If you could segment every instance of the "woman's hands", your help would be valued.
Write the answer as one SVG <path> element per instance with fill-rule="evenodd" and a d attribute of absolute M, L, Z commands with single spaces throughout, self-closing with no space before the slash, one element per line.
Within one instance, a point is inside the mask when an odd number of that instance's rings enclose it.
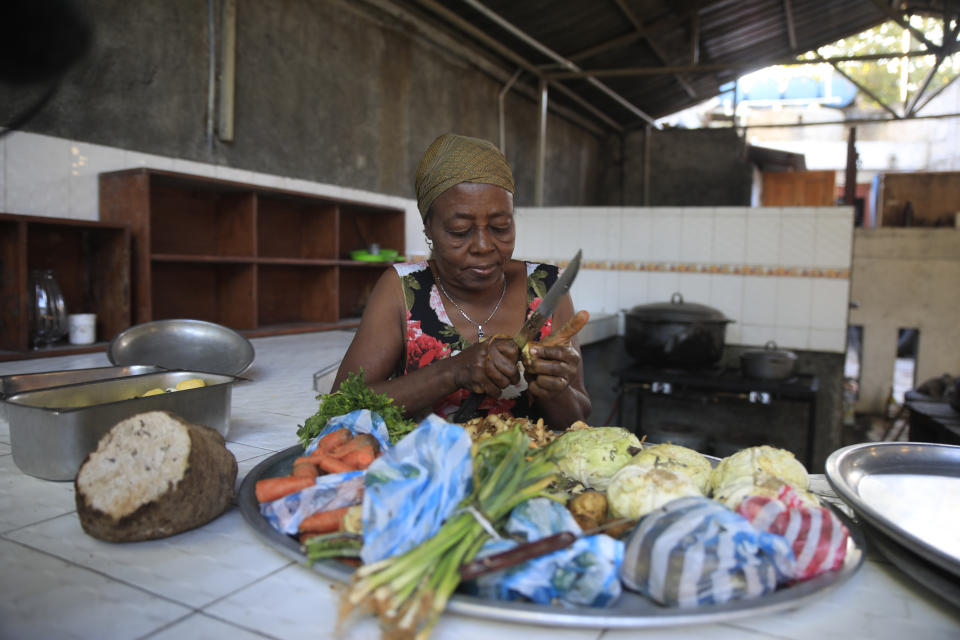
<path fill-rule="evenodd" d="M 525 372 L 528 376 L 529 383 L 528 391 L 541 402 L 566 391 L 574 380 L 580 376 L 581 359 L 579 351 L 571 345 L 548 346 L 542 344 L 531 344 L 529 350 L 529 357 L 526 361 Z"/>
<path fill-rule="evenodd" d="M 519 349 L 511 338 L 495 337 L 472 345 L 454 358 L 458 363 L 455 379 L 457 387 L 494 397 L 499 397 L 501 390 L 509 385 L 519 383 L 520 375 L 517 363 L 519 359 Z"/>

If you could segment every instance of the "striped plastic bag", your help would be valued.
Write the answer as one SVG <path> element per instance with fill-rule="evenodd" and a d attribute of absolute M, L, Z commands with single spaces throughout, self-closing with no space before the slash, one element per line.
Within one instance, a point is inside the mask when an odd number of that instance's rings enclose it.
<path fill-rule="evenodd" d="M 739 599 L 755 598 L 772 591 L 780 584 L 789 581 L 793 575 L 793 551 L 782 536 L 756 530 L 745 518 L 717 502 L 704 497 L 684 497 L 672 501 L 643 517 L 628 539 L 620 575 L 626 587 L 642 593 L 663 605 L 685 607 L 709 604 L 720 604 Z"/>
<path fill-rule="evenodd" d="M 799 581 L 811 578 L 824 572 L 841 568 L 845 558 L 849 531 L 829 508 L 806 505 L 789 485 L 784 485 L 776 498 L 756 496 L 745 498 L 736 509 L 745 517 L 758 529 L 783 536 L 792 547 L 795 558 L 794 579 Z"/>

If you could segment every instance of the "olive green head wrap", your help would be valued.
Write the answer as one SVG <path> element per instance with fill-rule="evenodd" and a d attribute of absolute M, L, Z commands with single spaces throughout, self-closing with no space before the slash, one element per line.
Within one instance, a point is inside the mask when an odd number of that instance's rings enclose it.
<path fill-rule="evenodd" d="M 420 215 L 425 218 L 433 202 L 444 192 L 452 187 L 464 182 L 483 183 L 501 187 L 511 193 L 516 190 L 511 169 L 506 159 L 496 146 L 485 140 L 453 134 L 444 134 L 437 138 L 426 151 L 418 166 L 415 179 L 415 188 Z"/>

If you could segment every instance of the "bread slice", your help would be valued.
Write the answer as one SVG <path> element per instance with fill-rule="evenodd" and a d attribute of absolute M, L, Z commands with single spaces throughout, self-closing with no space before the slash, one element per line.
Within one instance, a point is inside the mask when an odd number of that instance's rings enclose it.
<path fill-rule="evenodd" d="M 205 524 L 225 511 L 231 505 L 237 473 L 237 464 L 233 454 L 226 449 L 223 437 L 212 428 L 187 422 L 170 412 L 154 411 L 136 415 L 119 422 L 101 438 L 95 451 L 90 453 L 80 467 L 75 482 L 77 512 L 84 532 L 94 537 L 113 542 L 136 541 L 167 537 Z"/>

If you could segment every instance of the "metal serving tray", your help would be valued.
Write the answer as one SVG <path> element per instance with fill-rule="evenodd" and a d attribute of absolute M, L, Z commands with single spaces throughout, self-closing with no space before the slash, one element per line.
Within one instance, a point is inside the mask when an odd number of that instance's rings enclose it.
<path fill-rule="evenodd" d="M 832 588 L 844 582 L 858 570 L 864 559 L 865 544 L 861 530 L 841 512 L 834 510 L 851 532 L 843 568 L 754 599 L 738 601 L 721 605 L 700 606 L 692 608 L 674 608 L 662 606 L 636 593 L 625 590 L 615 606 L 608 608 L 577 607 L 564 608 L 528 603 L 495 601 L 456 593 L 448 603 L 447 610 L 464 615 L 515 623 L 549 626 L 592 628 L 650 628 L 705 624 L 770 614 L 797 607 L 822 596 Z M 273 529 L 261 515 L 255 493 L 256 480 L 290 474 L 294 459 L 302 454 L 302 446 L 295 445 L 261 462 L 248 473 L 242 482 L 238 499 L 241 513 L 248 524 L 267 544 L 292 560 L 308 566 L 325 578 L 349 584 L 354 568 L 334 560 L 317 562 L 311 565 L 296 540 Z"/>
<path fill-rule="evenodd" d="M 67 370 L 61 370 L 33 373 L 13 374 L 0 377 L 0 397 L 12 395 L 21 392 L 98 380 L 131 376 L 164 371 L 161 367 L 146 365 L 136 365 L 134 366 L 117 366 Z"/>
<path fill-rule="evenodd" d="M 864 520 L 906 548 L 960 578 L 960 469 L 960 446 L 909 442 L 882 442 L 852 445 L 833 452 L 826 462 L 826 477 L 838 495 Z"/>
<path fill-rule="evenodd" d="M 141 412 L 156 410 L 170 411 L 188 421 L 209 426 L 225 436 L 229 429 L 232 384 L 237 378 L 225 375 L 192 371 L 165 371 L 62 386 L 19 393 L 3 398 L 4 413 L 9 423 L 12 453 L 15 464 L 23 472 L 46 480 L 68 481 L 73 480 L 81 463 L 96 446 L 101 436 L 119 421 Z M 138 397 L 152 388 L 174 388 L 180 381 L 200 377 L 208 386 L 145 397 Z"/>

